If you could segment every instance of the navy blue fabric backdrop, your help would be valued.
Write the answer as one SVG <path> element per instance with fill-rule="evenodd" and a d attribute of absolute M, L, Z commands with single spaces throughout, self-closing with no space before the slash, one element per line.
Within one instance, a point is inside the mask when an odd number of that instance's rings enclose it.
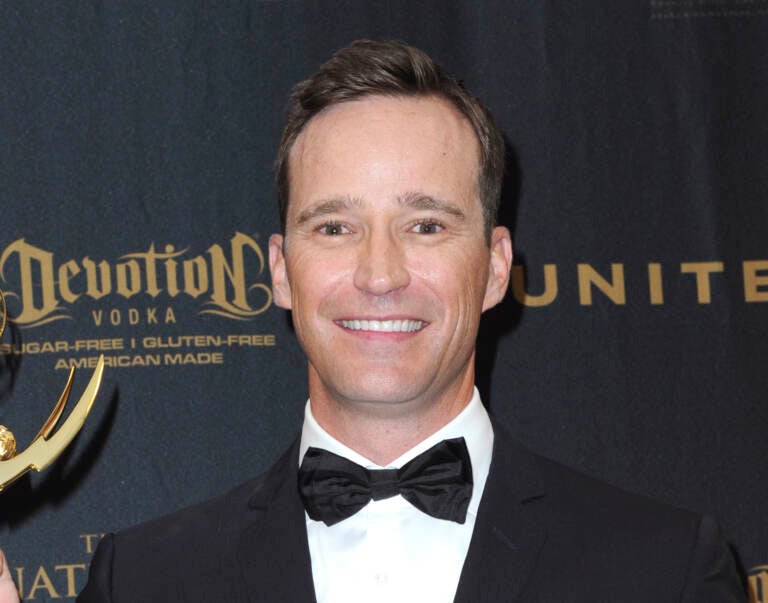
<path fill-rule="evenodd" d="M 412 2 L 8 2 L 0 5 L 0 278 L 14 321 L 0 344 L 0 421 L 15 431 L 22 449 L 37 432 L 63 386 L 69 365 L 79 366 L 74 397 L 79 396 L 100 352 L 109 363 L 95 409 L 73 447 L 47 472 L 26 477 L 0 495 L 0 538 L 26 601 L 69 599 L 85 584 L 86 568 L 99 535 L 205 499 L 245 480 L 268 466 L 297 432 L 306 395 L 304 360 L 284 312 L 273 306 L 265 260 L 267 236 L 278 228 L 271 169 L 291 85 L 310 73 L 336 49 L 359 37 L 401 38 L 431 53 L 489 105 L 505 132 L 511 150 L 502 219 L 512 228 L 516 252 L 515 291 L 488 315 L 481 333 L 478 384 L 490 409 L 529 447 L 627 489 L 714 515 L 723 525 L 752 584 L 754 601 L 768 601 L 768 370 L 768 119 L 768 0 L 699 0 L 439 2 Z"/>

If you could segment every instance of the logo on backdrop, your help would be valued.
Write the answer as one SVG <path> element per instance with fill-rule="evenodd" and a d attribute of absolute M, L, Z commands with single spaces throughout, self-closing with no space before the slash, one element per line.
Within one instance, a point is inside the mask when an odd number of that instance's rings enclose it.
<path fill-rule="evenodd" d="M 725 298 L 727 282 L 740 278 L 742 285 L 741 297 L 745 303 L 768 302 L 768 259 L 744 260 L 738 266 L 719 261 L 693 261 L 678 263 L 611 263 L 609 267 L 580 263 L 570 266 L 546 264 L 540 267 L 528 267 L 517 265 L 512 266 L 512 292 L 518 303 L 531 307 L 543 307 L 556 303 L 563 290 L 576 291 L 580 306 L 590 306 L 598 300 L 616 305 L 632 303 L 659 305 L 680 300 L 702 304 L 709 304 Z"/>
<path fill-rule="evenodd" d="M 275 346 L 275 334 L 251 332 L 253 321 L 272 305 L 272 294 L 268 282 L 265 254 L 255 238 L 236 231 L 227 242 L 210 244 L 202 253 L 170 243 L 151 242 L 137 249 L 130 249 L 115 258 L 63 257 L 45 246 L 20 238 L 7 245 L 0 254 L 0 283 L 5 291 L 11 320 L 32 335 L 21 342 L 0 343 L 0 355 L 18 354 L 39 355 L 54 359 L 54 368 L 94 368 L 99 354 L 104 353 L 107 366 L 122 367 L 196 364 L 223 364 L 225 352 L 233 348 Z M 33 339 L 42 326 L 74 320 L 75 315 L 80 328 L 85 315 L 90 331 L 75 339 Z M 232 327 L 225 332 L 215 331 L 199 318 L 202 314 L 224 318 Z M 195 333 L 176 334 L 184 321 L 192 316 Z M 164 325 L 174 326 L 172 336 L 158 335 Z M 57 326 L 56 332 L 67 331 Z"/>
<path fill-rule="evenodd" d="M 763 565 L 752 568 L 748 573 L 748 583 L 750 603 L 768 603 L 768 565 Z"/>
<path fill-rule="evenodd" d="M 70 552 L 69 563 L 60 562 L 55 564 L 19 566 L 14 567 L 16 585 L 20 595 L 24 601 L 35 601 L 67 598 L 73 600 L 84 587 L 86 582 L 88 565 L 99 541 L 105 535 L 101 533 L 88 533 L 79 535 L 77 541 L 73 541 L 75 552 Z"/>
<path fill-rule="evenodd" d="M 28 242 L 22 237 L 6 247 L 0 256 L 0 277 L 4 281 L 8 297 L 18 299 L 18 309 L 13 314 L 13 321 L 20 326 L 33 327 L 70 317 L 70 307 L 89 298 L 99 306 L 91 312 L 96 327 L 104 321 L 104 304 L 116 298 L 131 299 L 143 294 L 156 301 L 168 301 L 183 297 L 205 300 L 199 314 L 214 314 L 237 320 L 249 320 L 265 311 L 271 303 L 271 290 L 264 281 L 265 257 L 260 245 L 250 236 L 236 232 L 227 246 L 213 244 L 202 254 L 192 255 L 188 248 L 178 249 L 172 244 L 165 244 L 160 251 L 153 241 L 145 250 L 125 253 L 112 262 L 105 259 L 96 261 L 88 257 L 57 260 L 53 252 Z M 13 262 L 18 276 L 18 283 L 8 283 L 7 275 Z M 255 276 L 245 273 L 248 259 L 255 263 Z M 122 318 L 113 313 L 113 323 Z"/>

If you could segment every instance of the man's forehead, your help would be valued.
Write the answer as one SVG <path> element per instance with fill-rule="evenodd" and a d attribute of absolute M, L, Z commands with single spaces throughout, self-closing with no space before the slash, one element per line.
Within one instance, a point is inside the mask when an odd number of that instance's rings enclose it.
<path fill-rule="evenodd" d="M 424 204 L 428 198 L 455 202 L 454 195 L 439 191 L 450 184 L 463 180 L 467 193 L 474 197 L 480 169 L 480 145 L 468 120 L 446 100 L 436 97 L 393 97 L 374 96 L 335 105 L 325 110 L 311 119 L 297 138 L 290 152 L 288 173 L 292 201 L 298 192 L 306 193 L 308 188 L 325 198 L 310 199 L 312 205 L 338 197 L 351 203 L 353 196 L 346 198 L 349 190 L 317 191 L 335 177 L 348 181 L 351 175 L 375 164 L 383 172 L 388 169 L 397 169 L 401 173 L 422 171 L 424 186 L 411 185 L 404 191 L 397 191 L 403 202 Z M 367 178 L 377 175 L 372 173 L 356 174 L 361 182 L 368 184 Z M 306 201 L 306 194 L 301 194 L 302 201 Z"/>
<path fill-rule="evenodd" d="M 480 150 L 479 142 L 468 119 L 448 100 L 436 95 L 369 95 L 364 97 L 332 105 L 324 109 L 309 120 L 297 137 L 289 154 L 289 161 L 304 153 L 319 139 L 325 139 L 336 130 L 350 124 L 363 128 L 378 125 L 382 127 L 410 119 L 412 124 L 426 129 L 433 124 L 446 140 L 451 135 L 462 140 L 464 144 L 468 144 L 476 151 L 479 168 Z"/>

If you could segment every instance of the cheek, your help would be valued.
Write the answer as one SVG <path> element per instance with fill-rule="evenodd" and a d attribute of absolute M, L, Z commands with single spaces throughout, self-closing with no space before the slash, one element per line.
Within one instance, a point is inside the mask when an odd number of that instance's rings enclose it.
<path fill-rule="evenodd" d="M 489 273 L 488 258 L 482 254 L 447 253 L 443 252 L 439 254 L 422 254 L 413 261 L 413 273 L 418 275 L 418 280 L 424 283 L 447 303 L 458 306 L 480 306 L 482 302 Z"/>
<path fill-rule="evenodd" d="M 288 265 L 288 278 L 290 283 L 294 314 L 302 314 L 307 315 L 317 313 L 321 306 L 338 291 L 342 288 L 344 277 L 344 269 L 334 257 L 319 253 L 302 253 L 292 257 Z"/>

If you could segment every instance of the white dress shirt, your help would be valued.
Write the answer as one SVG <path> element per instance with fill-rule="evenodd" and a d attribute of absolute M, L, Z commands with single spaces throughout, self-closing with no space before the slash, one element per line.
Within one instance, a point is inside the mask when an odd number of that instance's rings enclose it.
<path fill-rule="evenodd" d="M 300 445 L 299 463 L 310 446 L 325 449 L 370 469 L 398 468 L 444 439 L 464 437 L 471 461 L 474 485 L 465 523 L 461 524 L 432 517 L 416 509 L 401 496 L 370 502 L 356 514 L 332 526 L 311 519 L 305 513 L 314 586 L 318 603 L 450 603 L 454 599 L 461 572 L 468 550 L 480 501 L 490 466 L 494 432 L 476 388 L 471 401 L 459 415 L 438 431 L 383 468 L 331 437 L 314 419 L 309 402 L 306 406 Z"/>

